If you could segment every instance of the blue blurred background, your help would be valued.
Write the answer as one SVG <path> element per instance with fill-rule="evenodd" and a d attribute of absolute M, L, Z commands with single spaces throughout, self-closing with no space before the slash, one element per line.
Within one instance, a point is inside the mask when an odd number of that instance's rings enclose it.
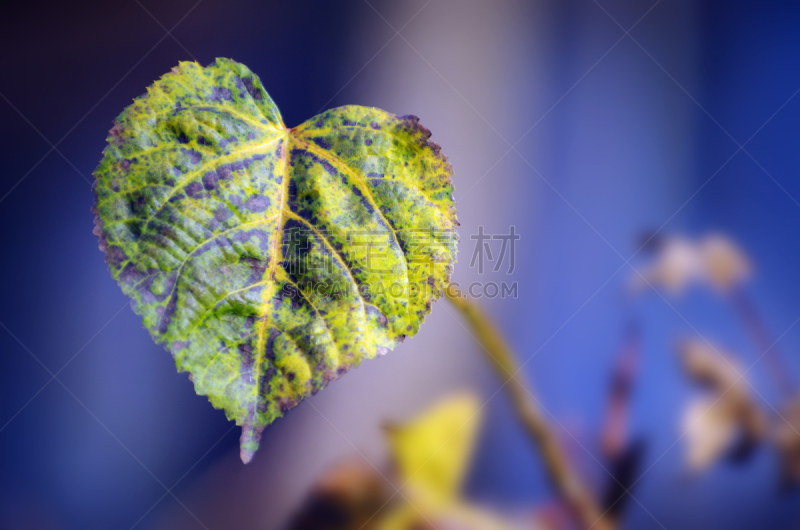
<path fill-rule="evenodd" d="M 531 447 L 485 359 L 449 306 L 439 302 L 420 334 L 384 358 L 366 363 L 312 398 L 323 417 L 305 402 L 265 431 L 256 461 L 245 467 L 238 459 L 238 430 L 194 391 L 185 374 L 177 374 L 169 354 L 153 343 L 107 271 L 92 231 L 90 182 L 113 118 L 154 80 L 184 59 L 207 64 L 219 55 L 243 62 L 259 75 L 291 127 L 329 107 L 356 103 L 419 116 L 454 165 L 462 237 L 456 281 L 518 281 L 520 297 L 480 301 L 509 338 L 576 467 L 598 489 L 608 478 L 595 460 L 609 382 L 626 323 L 635 317 L 642 329 L 642 361 L 633 396 L 631 435 L 647 441 L 634 501 L 626 504 L 625 528 L 797 528 L 800 523 L 798 493 L 778 491 L 779 459 L 765 445 L 740 466 L 721 463 L 696 478 L 686 472 L 680 415 L 696 389 L 685 379 L 674 351 L 675 339 L 700 333 L 738 354 L 747 366 L 761 354 L 726 303 L 702 290 L 668 302 L 654 293 L 632 300 L 627 294 L 639 238 L 647 229 L 691 236 L 718 229 L 749 253 L 757 270 L 746 289 L 780 347 L 791 379 L 800 380 L 800 329 L 792 327 L 799 315 L 800 148 L 800 3 L 775 1 L 647 0 L 383 0 L 264 2 L 203 0 L 57 3 L 33 1 L 7 3 L 0 18 L 3 67 L 0 76 L 0 225 L 3 237 L 0 275 L 0 527 L 18 529 L 193 528 L 281 528 L 319 473 L 358 448 L 367 458 L 382 461 L 387 453 L 379 427 L 384 420 L 403 420 L 454 389 L 472 388 L 490 402 L 466 493 L 472 498 L 513 512 L 553 500 L 538 453 Z M 520 237 L 512 276 L 469 267 L 478 226 L 500 235 L 513 225 Z M 764 366 L 757 364 L 747 377 L 772 406 L 780 399 Z"/>

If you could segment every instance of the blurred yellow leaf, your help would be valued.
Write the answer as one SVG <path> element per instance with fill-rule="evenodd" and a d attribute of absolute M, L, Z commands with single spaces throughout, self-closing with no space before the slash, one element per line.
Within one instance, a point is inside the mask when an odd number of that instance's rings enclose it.
<path fill-rule="evenodd" d="M 403 491 L 399 496 L 389 495 L 383 486 L 383 476 L 375 470 L 359 465 L 344 463 L 329 471 L 318 481 L 301 509 L 293 518 L 291 530 L 371 530 L 513 530 L 520 528 L 543 530 L 551 526 L 536 521 L 510 522 L 490 510 L 472 504 L 460 498 L 460 489 L 471 460 L 481 418 L 479 401 L 473 394 L 456 394 L 445 398 L 406 424 L 385 427 L 397 476 L 397 485 Z"/>
<path fill-rule="evenodd" d="M 378 527 L 379 530 L 407 530 L 419 527 L 419 523 L 422 518 L 415 507 L 408 503 L 404 503 L 400 507 L 396 508 L 380 520 Z"/>
<path fill-rule="evenodd" d="M 447 502 L 457 497 L 471 458 L 480 421 L 480 404 L 473 394 L 459 394 L 446 398 L 407 424 L 386 428 L 394 461 L 401 484 L 406 483 L 408 488 L 435 502 Z"/>

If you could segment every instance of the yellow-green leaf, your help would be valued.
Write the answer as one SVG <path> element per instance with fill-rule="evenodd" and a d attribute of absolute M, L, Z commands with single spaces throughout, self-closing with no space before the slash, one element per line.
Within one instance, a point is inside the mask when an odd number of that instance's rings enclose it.
<path fill-rule="evenodd" d="M 406 337 L 415 334 L 453 270 L 457 241 L 451 166 L 415 116 L 398 116 L 373 108 L 349 106 L 329 110 L 296 127 L 288 129 L 258 77 L 240 63 L 219 58 L 206 68 L 186 61 L 154 83 L 117 118 L 96 173 L 96 231 L 112 273 L 155 340 L 170 350 L 180 371 L 189 371 L 197 390 L 242 427 L 242 459 L 248 462 L 257 448 L 261 430 L 292 407 L 367 358 L 387 352 Z"/>
<path fill-rule="evenodd" d="M 416 494 L 432 503 L 448 503 L 456 499 L 471 459 L 480 422 L 480 405 L 476 397 L 470 394 L 458 394 L 444 399 L 406 425 L 387 427 L 392 453 L 401 484 L 407 484 Z"/>

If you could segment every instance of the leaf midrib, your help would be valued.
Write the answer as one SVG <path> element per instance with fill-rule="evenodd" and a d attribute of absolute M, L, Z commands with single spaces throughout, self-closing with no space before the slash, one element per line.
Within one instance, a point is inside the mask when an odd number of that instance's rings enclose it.
<path fill-rule="evenodd" d="M 260 394 L 260 384 L 262 376 L 261 367 L 266 355 L 267 325 L 271 321 L 269 307 L 275 282 L 275 267 L 279 260 L 278 255 L 279 249 L 282 255 L 281 235 L 284 219 L 284 211 L 288 202 L 289 180 L 289 157 L 291 137 L 290 131 L 283 126 L 284 133 L 281 137 L 284 141 L 283 149 L 282 188 L 279 206 L 278 221 L 276 225 L 270 266 L 265 269 L 265 273 L 269 269 L 268 278 L 264 278 L 265 284 L 261 308 L 262 318 L 256 344 L 256 359 L 254 370 L 256 375 L 254 387 L 254 407 L 257 408 Z M 257 422 L 254 416 L 254 424 Z"/>

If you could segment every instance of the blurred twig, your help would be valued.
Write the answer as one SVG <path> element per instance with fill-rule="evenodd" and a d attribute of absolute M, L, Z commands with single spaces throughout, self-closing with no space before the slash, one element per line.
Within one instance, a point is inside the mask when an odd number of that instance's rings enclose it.
<path fill-rule="evenodd" d="M 791 379 L 789 369 L 777 348 L 776 341 L 773 341 L 765 323 L 752 301 L 740 287 L 733 292 L 732 300 L 734 305 L 756 342 L 759 349 L 765 357 L 772 375 L 784 399 L 788 399 L 796 393 L 795 385 Z"/>
<path fill-rule="evenodd" d="M 597 502 L 583 482 L 572 469 L 559 444 L 558 438 L 544 418 L 534 400 L 532 392 L 521 380 L 521 375 L 512 351 L 492 322 L 475 303 L 460 294 L 447 293 L 449 300 L 468 322 L 486 352 L 487 356 L 498 375 L 504 381 L 519 419 L 541 453 L 551 483 L 583 528 L 595 528 L 599 530 L 610 530 L 613 526 L 603 514 Z"/>
<path fill-rule="evenodd" d="M 606 511 L 607 517 L 615 522 L 619 520 L 629 499 L 628 492 L 639 476 L 641 463 L 647 444 L 643 438 L 630 440 L 628 431 L 631 411 L 633 390 L 637 378 L 641 354 L 641 341 L 639 325 L 634 319 L 625 326 L 623 345 L 617 356 L 613 370 L 607 407 L 607 412 L 600 438 L 600 448 L 610 470 L 610 478 L 602 496 L 602 506 Z"/>
<path fill-rule="evenodd" d="M 606 459 L 613 460 L 619 457 L 626 449 L 628 425 L 633 387 L 637 375 L 640 356 L 640 341 L 638 325 L 634 322 L 629 322 L 625 330 L 625 341 L 614 366 L 607 408 L 607 415 L 601 438 L 601 448 Z"/>

